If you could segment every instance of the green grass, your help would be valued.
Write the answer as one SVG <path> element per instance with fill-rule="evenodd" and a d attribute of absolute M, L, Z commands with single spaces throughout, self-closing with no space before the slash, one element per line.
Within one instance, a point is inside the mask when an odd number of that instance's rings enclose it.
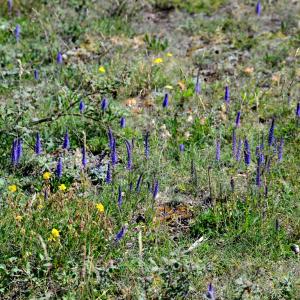
<path fill-rule="evenodd" d="M 229 1 L 150 1 L 146 3 L 73 0 L 67 2 L 15 1 L 10 15 L 4 3 L 0 16 L 0 152 L 2 160 L 0 173 L 0 299 L 206 299 L 207 285 L 212 282 L 218 299 L 299 299 L 299 256 L 292 251 L 292 245 L 300 243 L 299 205 L 299 120 L 295 116 L 299 87 L 299 67 L 296 62 L 299 52 L 299 28 L 295 26 L 300 7 L 285 1 L 263 4 L 262 17 L 255 16 L 254 1 L 247 1 L 238 7 Z M 232 154 L 232 133 L 234 129 L 239 140 L 249 139 L 251 151 L 251 164 L 245 167 L 243 147 L 240 162 Z M 116 139 L 118 162 L 113 171 L 111 185 L 105 182 L 108 163 L 111 159 L 108 138 L 109 127 Z M 262 165 L 261 187 L 256 186 L 256 147 L 262 143 L 263 136 L 265 161 L 271 158 L 270 169 Z M 23 154 L 17 167 L 11 164 L 11 151 L 13 140 L 19 136 L 23 141 Z M 133 170 L 127 170 L 126 140 L 133 142 Z M 268 147 L 268 131 L 274 116 L 276 144 Z M 37 131 L 41 136 L 43 153 L 37 156 L 34 151 Z M 230 88 L 231 99 L 228 112 L 224 103 L 224 89 L 227 84 Z M 64 135 L 67 129 L 70 137 L 71 149 L 67 151 L 62 149 Z M 63 175 L 58 179 L 55 173 L 59 156 L 63 158 Z M 201 94 L 195 96 L 195 85 L 198 69 L 200 70 Z M 20 43 L 16 42 L 13 32 L 17 23 L 21 25 Z M 149 132 L 149 159 L 145 158 L 144 137 Z M 284 138 L 283 161 L 278 161 L 278 144 Z M 82 148 L 85 144 L 87 153 L 87 168 L 82 168 Z M 221 159 L 216 161 L 216 139 L 221 140 Z M 122 227 L 127 228 L 124 237 L 117 243 L 115 237 Z M 235 129 L 235 120 L 237 111 L 241 111 L 241 127 Z M 64 65 L 56 64 L 57 51 L 63 52 Z M 166 92 L 170 94 L 168 109 L 161 106 Z M 105 97 L 109 100 L 108 110 L 101 111 L 101 101 Z M 159 184 L 159 196 L 153 200 L 153 191 L 156 180 Z M 82 115 L 79 111 L 79 101 L 84 100 L 86 109 Z M 122 190 L 122 207 L 118 207 L 118 187 Z M 120 128 L 120 117 L 126 117 L 126 128 Z M 39 70 L 39 80 L 34 80 L 33 69 Z M 52 173 L 49 180 L 42 179 L 45 171 Z M 135 188 L 141 174 L 142 178 L 139 192 Z M 104 213 L 97 210 L 98 203 L 103 203 Z M 59 230 L 59 237 L 53 237 L 52 229 Z M 180 154 L 179 144 L 184 144 L 186 150 Z M 105 66 L 106 73 L 99 73 L 99 66 Z M 155 64 L 155 58 L 161 58 L 163 63 Z M 12 185 L 16 185 L 16 192 L 10 191 Z M 65 191 L 60 190 L 61 184 L 67 186 Z M 194 246 L 202 236 L 204 241 Z M 230 180 L 234 179 L 234 191 Z"/>

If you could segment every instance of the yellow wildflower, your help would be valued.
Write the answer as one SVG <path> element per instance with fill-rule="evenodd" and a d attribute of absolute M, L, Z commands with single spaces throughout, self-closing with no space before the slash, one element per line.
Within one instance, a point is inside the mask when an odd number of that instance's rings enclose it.
<path fill-rule="evenodd" d="M 165 55 L 167 55 L 167 57 L 172 57 L 173 55 L 173 54 L 169 52 Z"/>
<path fill-rule="evenodd" d="M 48 241 L 57 241 L 55 240 L 59 239 L 60 235 L 60 233 L 57 229 L 53 228 L 51 232 L 50 237 L 49 236 Z"/>
<path fill-rule="evenodd" d="M 59 190 L 61 191 L 65 191 L 67 189 L 65 184 L 62 184 L 58 186 Z"/>
<path fill-rule="evenodd" d="M 101 73 L 103 74 L 106 73 L 106 70 L 104 66 L 100 66 L 98 70 L 100 74 Z"/>
<path fill-rule="evenodd" d="M 40 203 L 37 207 L 38 209 L 42 209 L 43 207 L 42 203 L 41 205 Z"/>
<path fill-rule="evenodd" d="M 21 222 L 23 218 L 21 215 L 17 215 L 15 218 L 15 219 L 17 222 Z"/>
<path fill-rule="evenodd" d="M 97 205 L 96 203 L 96 209 L 101 213 L 105 212 L 104 211 L 104 207 L 102 203 L 98 203 Z"/>
<path fill-rule="evenodd" d="M 161 58 L 157 58 L 153 60 L 154 65 L 155 64 L 159 64 L 163 63 L 163 59 Z"/>
<path fill-rule="evenodd" d="M 165 88 L 166 89 L 170 89 L 170 90 L 174 88 L 170 85 L 166 85 Z"/>
<path fill-rule="evenodd" d="M 47 171 L 48 172 L 44 172 L 43 177 L 44 180 L 49 180 L 51 176 L 51 173 Z"/>
<path fill-rule="evenodd" d="M 17 191 L 17 187 L 14 183 L 13 185 L 8 186 L 8 190 L 11 192 L 16 192 Z"/>

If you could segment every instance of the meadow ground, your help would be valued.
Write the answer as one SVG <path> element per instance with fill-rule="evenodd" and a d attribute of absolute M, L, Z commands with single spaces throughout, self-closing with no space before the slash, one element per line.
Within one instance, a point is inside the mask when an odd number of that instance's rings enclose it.
<path fill-rule="evenodd" d="M 79 1 L 0 0 L 0 199 L 0 299 L 282 299 L 300 299 L 300 211 L 299 207 L 300 119 L 299 95 L 300 87 L 300 2 L 295 0 L 261 1 L 219 0 Z"/>

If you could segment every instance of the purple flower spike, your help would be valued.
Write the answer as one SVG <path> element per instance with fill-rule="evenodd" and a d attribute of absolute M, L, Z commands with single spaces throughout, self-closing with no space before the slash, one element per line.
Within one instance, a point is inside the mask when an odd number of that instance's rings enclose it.
<path fill-rule="evenodd" d="M 82 162 L 83 168 L 85 168 L 87 164 L 86 151 L 86 149 L 85 144 L 82 149 Z"/>
<path fill-rule="evenodd" d="M 244 160 L 246 165 L 249 166 L 251 161 L 251 155 L 249 143 L 247 139 L 245 139 L 244 144 Z"/>
<path fill-rule="evenodd" d="M 112 149 L 114 142 L 114 138 L 111 130 L 109 127 L 108 132 L 109 145 L 110 151 Z"/>
<path fill-rule="evenodd" d="M 185 148 L 184 144 L 180 144 L 179 147 L 180 152 L 183 153 L 185 149 Z"/>
<path fill-rule="evenodd" d="M 261 179 L 260 168 L 258 164 L 256 172 L 256 186 L 260 187 L 261 185 Z"/>
<path fill-rule="evenodd" d="M 120 120 L 120 126 L 121 128 L 125 128 L 126 126 L 126 121 L 125 117 L 122 117 Z"/>
<path fill-rule="evenodd" d="M 155 180 L 153 192 L 153 199 L 155 200 L 157 198 L 159 190 L 159 185 L 158 180 Z"/>
<path fill-rule="evenodd" d="M 17 165 L 20 161 L 23 153 L 23 142 L 21 138 L 20 137 L 17 141 Z"/>
<path fill-rule="evenodd" d="M 259 0 L 256 5 L 256 10 L 255 8 L 256 11 L 256 13 L 259 17 L 261 14 L 261 4 Z"/>
<path fill-rule="evenodd" d="M 79 110 L 81 114 L 83 114 L 85 109 L 85 104 L 82 99 L 79 104 Z"/>
<path fill-rule="evenodd" d="M 62 54 L 61 52 L 58 52 L 56 59 L 57 64 L 62 64 L 63 63 L 63 59 Z"/>
<path fill-rule="evenodd" d="M 212 285 L 212 284 L 211 282 L 208 286 L 208 289 L 206 295 L 208 299 L 214 300 L 216 299 L 215 295 L 215 291 Z"/>
<path fill-rule="evenodd" d="M 60 157 L 57 164 L 56 171 L 56 175 L 59 179 L 60 178 L 62 177 L 63 167 L 62 158 Z"/>
<path fill-rule="evenodd" d="M 140 190 L 140 188 L 142 180 L 142 174 L 141 174 L 138 179 L 137 181 L 136 190 L 138 193 Z"/>
<path fill-rule="evenodd" d="M 17 42 L 19 42 L 20 39 L 21 27 L 19 24 L 17 24 L 14 31 L 15 37 Z"/>
<path fill-rule="evenodd" d="M 11 12 L 13 4 L 13 1 L 12 0 L 8 0 L 7 3 L 8 7 L 8 11 Z"/>
<path fill-rule="evenodd" d="M 168 93 L 166 93 L 164 97 L 163 104 L 162 103 L 163 108 L 164 108 L 168 107 L 169 97 Z"/>
<path fill-rule="evenodd" d="M 274 140 L 274 134 L 275 120 L 276 119 L 272 118 L 272 122 L 269 130 L 268 143 L 269 147 L 270 146 L 273 144 Z"/>
<path fill-rule="evenodd" d="M 233 129 L 232 138 L 232 153 L 234 157 L 236 154 L 236 134 L 235 129 Z"/>
<path fill-rule="evenodd" d="M 242 140 L 240 139 L 239 138 L 238 145 L 235 156 L 236 160 L 236 161 L 240 161 L 241 157 L 242 144 Z"/>
<path fill-rule="evenodd" d="M 281 162 L 283 157 L 283 152 L 284 140 L 282 137 L 280 140 L 280 143 L 278 147 L 278 161 Z"/>
<path fill-rule="evenodd" d="M 115 239 L 116 242 L 118 242 L 123 238 L 125 234 L 126 228 L 127 227 L 123 226 L 120 231 L 116 234 Z"/>
<path fill-rule="evenodd" d="M 42 151 L 42 147 L 41 142 L 40 135 L 38 132 L 36 135 L 35 151 L 35 153 L 38 155 L 40 155 Z"/>
<path fill-rule="evenodd" d="M 101 102 L 101 110 L 104 112 L 108 107 L 108 102 L 106 98 L 103 98 Z"/>
<path fill-rule="evenodd" d="M 121 209 L 122 201 L 123 203 L 122 196 L 122 192 L 121 187 L 119 184 L 118 191 L 118 205 L 119 209 Z"/>
<path fill-rule="evenodd" d="M 200 78 L 200 74 L 198 73 L 195 86 L 195 91 L 196 95 L 199 95 L 201 92 L 201 87 Z"/>
<path fill-rule="evenodd" d="M 216 142 L 216 161 L 220 161 L 220 150 L 221 144 L 219 138 Z"/>
<path fill-rule="evenodd" d="M 228 105 L 230 101 L 230 93 L 229 88 L 227 85 L 225 88 L 225 92 L 224 99 L 226 104 Z"/>
<path fill-rule="evenodd" d="M 149 151 L 150 153 L 149 146 L 149 132 L 147 132 L 145 136 L 144 143 L 145 149 L 145 153 L 146 159 L 149 159 Z"/>
<path fill-rule="evenodd" d="M 110 163 L 108 163 L 107 169 L 105 182 L 108 184 L 110 184 L 112 182 L 112 178 L 111 169 Z"/>
<path fill-rule="evenodd" d="M 298 102 L 296 107 L 296 111 L 295 111 L 297 119 L 298 118 L 300 118 L 300 102 Z"/>
<path fill-rule="evenodd" d="M 127 169 L 130 170 L 132 169 L 132 148 L 130 143 L 127 139 L 125 142 L 127 151 Z"/>
<path fill-rule="evenodd" d="M 15 138 L 12 145 L 11 156 L 11 162 L 13 166 L 16 166 L 17 164 L 17 146 L 18 140 L 16 139 Z"/>
<path fill-rule="evenodd" d="M 236 127 L 239 127 L 240 125 L 240 119 L 241 113 L 239 110 L 236 117 L 236 119 L 235 123 Z"/>
<path fill-rule="evenodd" d="M 35 80 L 39 80 L 39 73 L 37 69 L 35 69 L 34 72 L 34 76 Z"/>
<path fill-rule="evenodd" d="M 111 158 L 112 166 L 115 166 L 117 162 L 117 158 L 116 145 L 116 140 L 114 137 L 112 146 L 111 151 Z"/>
<path fill-rule="evenodd" d="M 67 130 L 64 136 L 63 149 L 64 149 L 68 150 L 70 147 L 70 143 L 68 131 Z"/>

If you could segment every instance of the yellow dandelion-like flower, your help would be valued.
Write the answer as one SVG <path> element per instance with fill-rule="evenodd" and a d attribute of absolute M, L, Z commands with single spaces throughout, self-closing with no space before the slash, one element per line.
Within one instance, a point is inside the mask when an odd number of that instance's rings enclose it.
<path fill-rule="evenodd" d="M 157 58 L 153 60 L 154 65 L 155 64 L 159 64 L 163 63 L 163 59 L 161 58 Z"/>
<path fill-rule="evenodd" d="M 11 192 L 16 192 L 17 191 L 17 187 L 14 183 L 13 185 L 8 186 L 8 190 Z"/>
<path fill-rule="evenodd" d="M 173 55 L 173 54 L 169 52 L 165 55 L 167 55 L 167 57 L 172 57 Z"/>
<path fill-rule="evenodd" d="M 48 239 L 48 241 L 56 241 L 58 238 L 59 240 L 60 234 L 59 230 L 55 229 L 57 228 L 53 228 L 50 235 Z"/>
<path fill-rule="evenodd" d="M 96 203 L 96 209 L 101 213 L 105 212 L 104 211 L 104 207 L 102 203 L 98 203 L 97 205 Z"/>
<path fill-rule="evenodd" d="M 47 171 L 48 172 L 44 172 L 43 175 L 43 179 L 45 180 L 49 180 L 51 176 L 51 173 Z"/>
<path fill-rule="evenodd" d="M 17 222 L 21 222 L 23 218 L 21 215 L 17 215 L 15 218 L 15 219 Z"/>
<path fill-rule="evenodd" d="M 166 89 L 172 90 L 174 88 L 170 85 L 166 85 L 165 88 Z"/>
<path fill-rule="evenodd" d="M 100 66 L 98 70 L 100 74 L 101 73 L 103 74 L 106 73 L 106 70 L 104 66 Z"/>
<path fill-rule="evenodd" d="M 43 205 L 41 204 L 40 203 L 37 207 L 39 210 L 43 208 Z"/>
<path fill-rule="evenodd" d="M 65 191 L 67 188 L 65 184 L 62 184 L 58 186 L 59 190 L 61 191 Z"/>

